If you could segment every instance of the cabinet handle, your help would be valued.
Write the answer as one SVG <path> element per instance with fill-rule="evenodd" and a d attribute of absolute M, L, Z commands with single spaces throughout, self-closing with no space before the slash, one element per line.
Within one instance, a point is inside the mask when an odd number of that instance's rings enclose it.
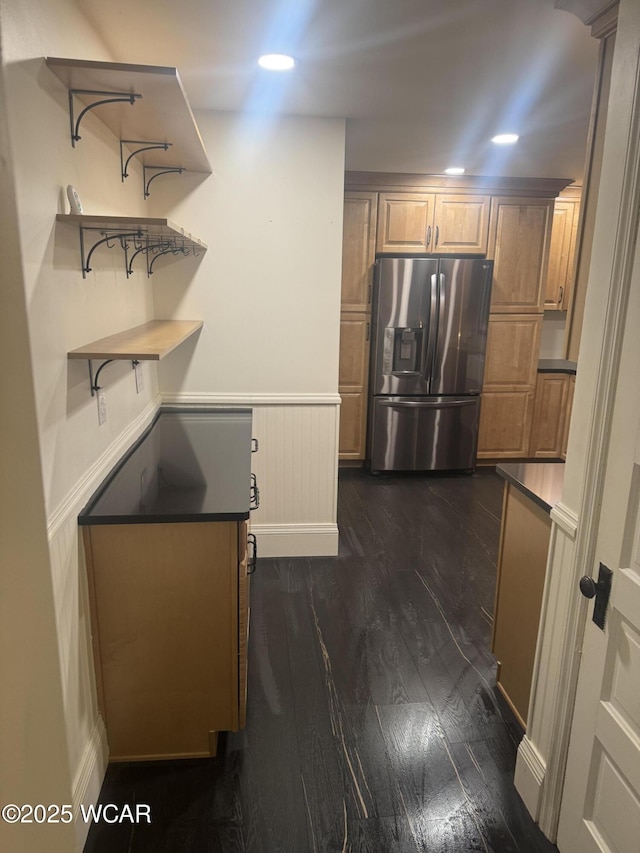
<path fill-rule="evenodd" d="M 427 228 L 426 240 L 426 244 L 427 248 L 430 244 L 431 240 L 431 235 L 432 229 L 430 225 Z"/>
<path fill-rule="evenodd" d="M 559 290 L 559 297 L 558 301 L 560 305 L 563 301 L 564 292 L 564 288 L 562 285 Z"/>
<path fill-rule="evenodd" d="M 257 567 L 258 552 L 257 545 L 257 540 L 255 534 L 249 533 L 247 538 L 249 543 L 252 547 L 252 553 L 251 557 L 248 562 L 247 570 L 247 574 L 250 575 L 254 573 Z"/>
<path fill-rule="evenodd" d="M 253 453 L 257 452 L 259 448 L 258 439 L 253 437 L 252 436 L 251 443 L 251 452 Z"/>
<path fill-rule="evenodd" d="M 250 504 L 249 510 L 252 511 L 259 508 L 260 502 L 260 493 L 258 488 L 256 475 L 251 472 Z"/>
<path fill-rule="evenodd" d="M 435 229 L 435 247 L 437 248 L 439 240 L 439 226 L 436 226 Z"/>

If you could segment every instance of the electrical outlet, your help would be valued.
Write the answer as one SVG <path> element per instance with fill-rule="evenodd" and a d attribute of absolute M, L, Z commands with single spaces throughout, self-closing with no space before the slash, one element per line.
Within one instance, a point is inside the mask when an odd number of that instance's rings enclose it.
<path fill-rule="evenodd" d="M 98 390 L 97 393 L 98 417 L 98 421 L 99 425 L 103 425 L 106 421 L 107 417 L 106 402 L 106 396 L 104 390 Z"/>
<path fill-rule="evenodd" d="M 139 361 L 134 365 L 135 373 L 136 391 L 138 394 L 142 392 L 144 388 L 144 378 L 142 369 L 142 365 Z"/>

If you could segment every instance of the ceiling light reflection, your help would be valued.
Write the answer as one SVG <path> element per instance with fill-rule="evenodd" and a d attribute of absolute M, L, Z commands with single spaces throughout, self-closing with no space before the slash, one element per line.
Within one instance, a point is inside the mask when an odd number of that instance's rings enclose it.
<path fill-rule="evenodd" d="M 293 69 L 295 65 L 295 61 L 292 56 L 285 54 L 264 54 L 258 59 L 258 63 L 263 69 L 275 71 L 284 71 Z"/>
<path fill-rule="evenodd" d="M 499 134 L 493 137 L 491 141 L 495 144 L 500 145 L 504 145 L 513 144 L 517 142 L 519 138 L 519 135 L 514 133 L 502 133 L 504 134 Z"/>

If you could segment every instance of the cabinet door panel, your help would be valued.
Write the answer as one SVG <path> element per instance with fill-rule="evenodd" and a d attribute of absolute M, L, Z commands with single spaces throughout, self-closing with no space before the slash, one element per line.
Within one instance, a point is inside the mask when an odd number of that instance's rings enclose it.
<path fill-rule="evenodd" d="M 561 458 L 565 426 L 566 407 L 569 385 L 569 376 L 565 374 L 539 374 L 537 380 L 530 455 L 537 458 Z"/>
<path fill-rule="evenodd" d="M 576 375 L 571 375 L 569 378 L 569 382 L 566 406 L 562 444 L 561 458 L 566 459 L 572 410 L 575 388 Z"/>
<path fill-rule="evenodd" d="M 345 193 L 343 229 L 342 280 L 341 302 L 343 311 L 366 311 L 369 304 L 373 265 L 375 253 L 377 210 L 377 193 L 356 192 Z"/>
<path fill-rule="evenodd" d="M 432 250 L 434 240 L 433 227 L 434 195 L 418 193 L 380 193 L 379 202 L 377 252 L 401 252 L 426 253 Z"/>
<path fill-rule="evenodd" d="M 507 482 L 505 486 L 495 609 L 492 650 L 498 661 L 496 684 L 526 729 L 529 699 L 537 639 L 551 526 L 549 515 Z"/>
<path fill-rule="evenodd" d="M 340 330 L 339 375 L 339 387 L 356 387 L 362 390 L 366 383 L 366 374 L 368 362 L 368 354 L 369 320 L 368 315 L 346 314 L 341 317 Z"/>
<path fill-rule="evenodd" d="M 490 202 L 490 196 L 441 195 L 437 194 L 435 200 L 435 235 L 433 239 L 433 252 L 440 254 L 485 254 L 487 250 Z"/>
<path fill-rule="evenodd" d="M 543 315 L 492 315 L 489 320 L 485 364 L 484 383 L 483 387 L 485 391 L 534 390 L 537 376 L 537 368 Z"/>
<path fill-rule="evenodd" d="M 339 439 L 339 453 L 340 459 L 349 460 L 364 460 L 366 451 L 365 443 L 366 429 L 366 396 L 364 392 L 349 392 L 341 391 L 341 401 Z"/>
<path fill-rule="evenodd" d="M 524 458 L 528 456 L 531 432 L 534 392 L 530 391 L 516 392 L 483 392 L 481 406 L 478 446 L 478 459 L 501 458 Z"/>
<path fill-rule="evenodd" d="M 362 460 L 365 456 L 366 412 L 369 354 L 369 314 L 342 314 L 341 323 L 339 369 L 339 390 L 342 400 L 340 419 L 339 459 Z"/>
<path fill-rule="evenodd" d="M 554 209 L 545 291 L 545 310 L 557 310 L 561 308 L 564 296 L 564 290 L 566 286 L 569 266 L 573 220 L 574 204 L 556 201 Z"/>
<path fill-rule="evenodd" d="M 509 313 L 542 312 L 544 300 L 543 284 L 545 279 L 553 206 L 553 200 L 500 197 L 493 199 L 489 243 L 489 256 L 494 259 L 491 311 Z"/>
<path fill-rule="evenodd" d="M 97 676 L 101 684 L 101 709 L 105 720 L 112 759 L 126 760 L 205 756 L 210 754 L 210 731 L 238 729 L 238 535 L 236 522 L 102 525 L 88 528 L 86 536 Z"/>

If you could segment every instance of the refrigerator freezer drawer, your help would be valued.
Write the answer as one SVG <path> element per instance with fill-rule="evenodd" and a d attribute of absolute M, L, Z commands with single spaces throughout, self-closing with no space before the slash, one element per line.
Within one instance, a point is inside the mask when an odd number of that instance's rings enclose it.
<path fill-rule="evenodd" d="M 445 470 L 471 469 L 475 468 L 480 404 L 479 396 L 464 397 L 373 397 L 371 442 L 369 456 L 371 471 Z"/>

